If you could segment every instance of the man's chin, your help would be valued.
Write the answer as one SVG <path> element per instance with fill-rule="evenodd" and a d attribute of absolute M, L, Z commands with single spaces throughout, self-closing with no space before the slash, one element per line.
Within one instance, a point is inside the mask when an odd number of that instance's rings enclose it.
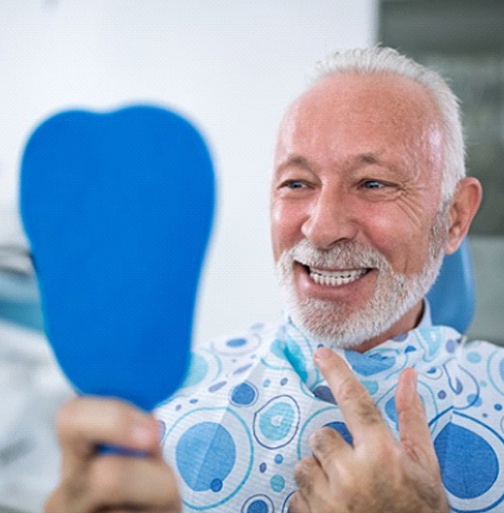
<path fill-rule="evenodd" d="M 298 305 L 291 305 L 287 310 L 290 319 L 303 334 L 307 336 L 314 345 L 322 345 L 332 348 L 351 349 L 374 337 L 379 335 L 380 328 L 373 326 L 365 316 L 357 316 L 340 308 L 336 313 L 334 305 L 318 300 L 312 300 L 310 304 Z M 387 329 L 383 328 L 382 333 Z"/>

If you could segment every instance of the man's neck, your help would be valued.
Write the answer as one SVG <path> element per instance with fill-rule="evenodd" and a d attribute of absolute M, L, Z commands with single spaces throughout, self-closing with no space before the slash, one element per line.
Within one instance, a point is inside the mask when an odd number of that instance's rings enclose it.
<path fill-rule="evenodd" d="M 386 331 L 382 334 L 366 341 L 351 348 L 359 353 L 363 353 L 397 336 L 412 330 L 417 327 L 422 320 L 424 313 L 425 313 L 424 300 L 421 300 Z"/>

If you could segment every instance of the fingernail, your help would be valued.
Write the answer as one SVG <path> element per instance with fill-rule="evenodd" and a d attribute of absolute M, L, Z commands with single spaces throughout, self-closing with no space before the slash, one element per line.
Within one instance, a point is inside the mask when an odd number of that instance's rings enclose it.
<path fill-rule="evenodd" d="M 159 441 L 160 443 L 163 439 L 165 435 L 166 431 L 166 425 L 164 421 L 160 420 L 158 420 L 158 433 Z"/>
<path fill-rule="evenodd" d="M 319 360 L 325 360 L 331 357 L 332 353 L 333 353 L 332 350 L 326 347 L 321 347 L 316 350 L 314 354 L 314 357 Z"/>

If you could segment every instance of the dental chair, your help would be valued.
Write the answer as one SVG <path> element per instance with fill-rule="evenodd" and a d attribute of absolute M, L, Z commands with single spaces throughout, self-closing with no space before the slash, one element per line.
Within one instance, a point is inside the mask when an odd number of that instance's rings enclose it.
<path fill-rule="evenodd" d="M 469 243 L 466 237 L 455 253 L 445 256 L 439 276 L 427 295 L 430 304 L 433 324 L 451 326 L 461 333 L 465 333 L 473 320 L 475 309 L 475 289 Z"/>

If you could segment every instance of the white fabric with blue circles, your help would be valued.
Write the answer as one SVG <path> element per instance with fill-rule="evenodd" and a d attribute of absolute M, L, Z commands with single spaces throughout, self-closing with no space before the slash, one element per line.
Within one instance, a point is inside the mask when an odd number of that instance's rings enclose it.
<path fill-rule="evenodd" d="M 313 363 L 314 345 L 289 321 L 279 327 L 254 326 L 246 335 L 213 341 L 208 347 L 198 348 L 193 357 L 192 367 L 184 387 L 168 402 L 156 411 L 165 428 L 163 447 L 166 459 L 177 471 L 185 512 L 212 511 L 223 513 L 286 513 L 289 499 L 296 489 L 293 474 L 295 463 L 301 458 L 310 454 L 308 441 L 311 431 L 323 426 L 330 426 L 340 432 L 350 444 L 352 438 L 327 385 Z M 504 512 L 504 350 L 485 342 L 468 342 L 456 331 L 447 327 L 422 327 L 389 341 L 363 354 L 348 350 L 338 350 L 370 393 L 393 432 L 398 433 L 394 395 L 399 372 L 411 365 L 418 370 L 418 389 L 424 403 L 447 494 L 453 512 Z"/>

